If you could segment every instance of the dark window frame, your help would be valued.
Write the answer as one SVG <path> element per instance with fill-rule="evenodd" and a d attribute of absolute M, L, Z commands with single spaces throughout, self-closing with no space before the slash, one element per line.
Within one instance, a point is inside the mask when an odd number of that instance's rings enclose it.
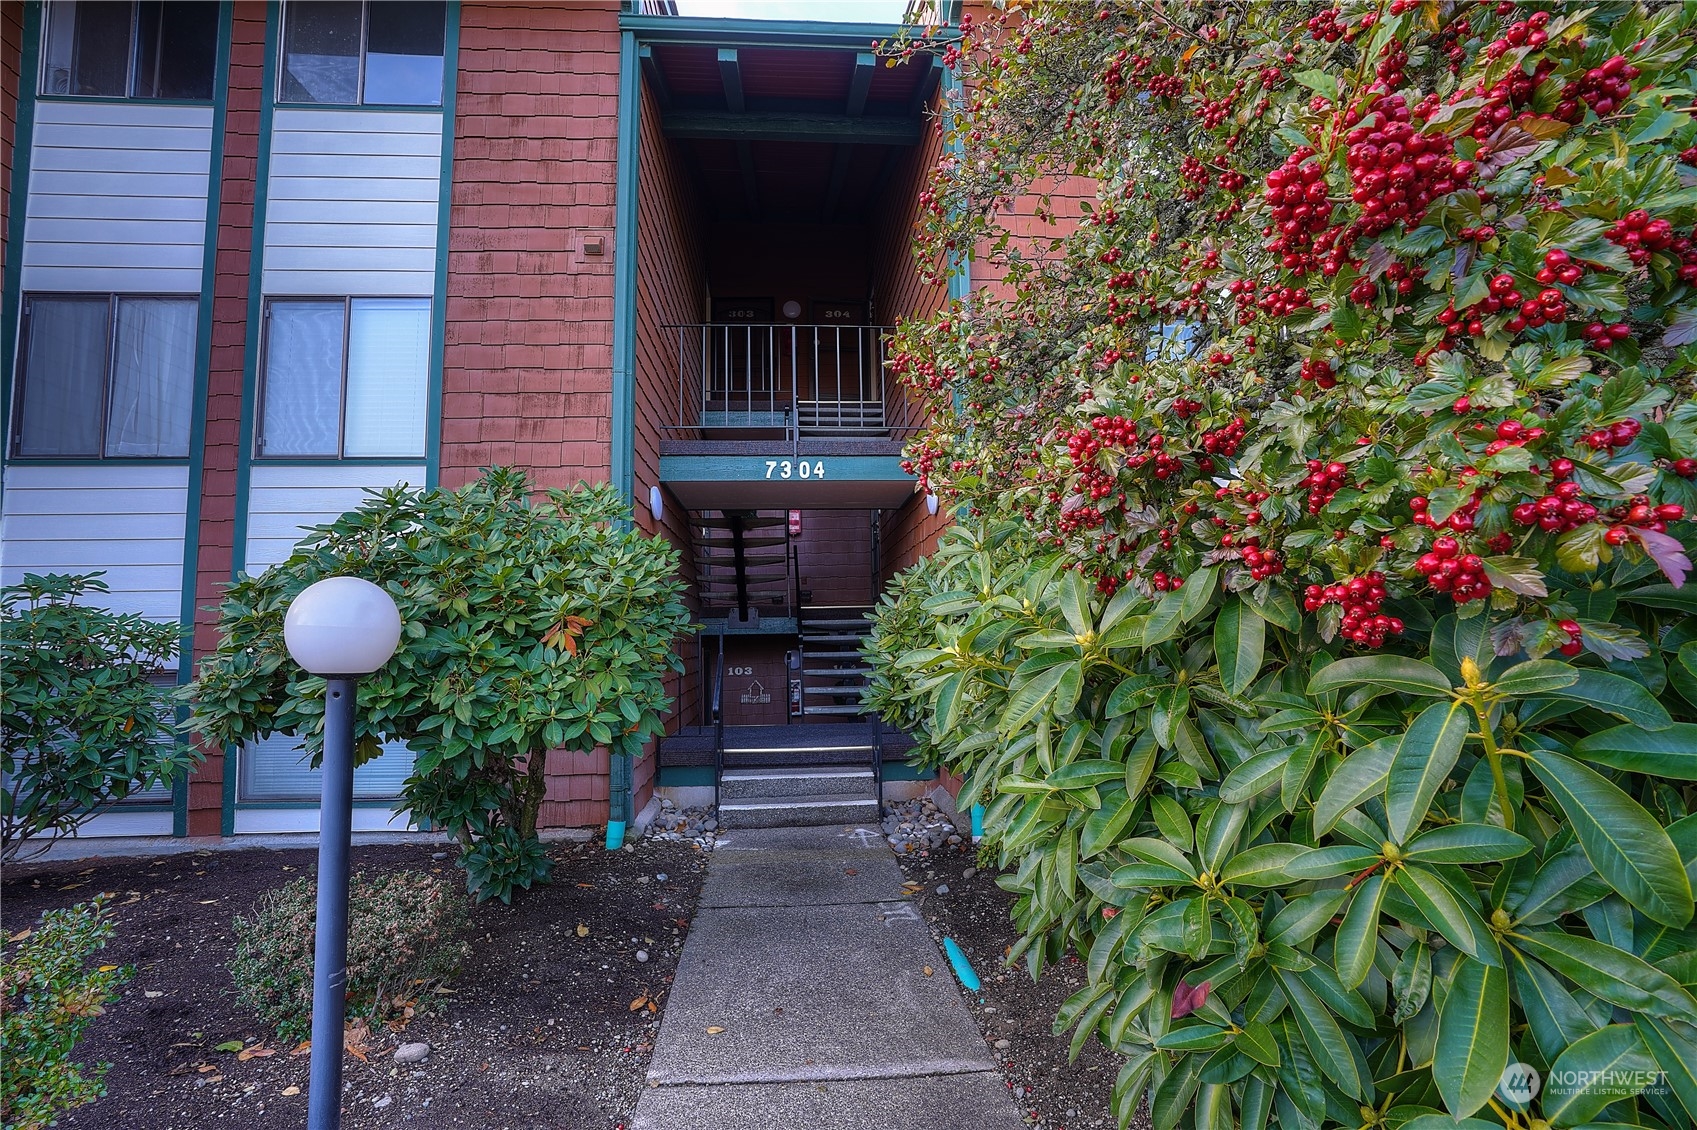
<path fill-rule="evenodd" d="M 67 6 L 52 0 L 44 0 L 37 87 L 37 95 L 44 98 L 86 101 L 132 101 L 146 103 L 175 103 L 212 104 L 216 99 L 218 87 L 218 47 L 215 30 L 210 72 L 208 78 L 209 93 L 204 97 L 173 95 L 142 94 L 136 93 L 140 72 L 141 0 L 128 0 L 130 15 L 126 57 L 125 93 L 119 94 L 85 94 L 74 91 L 55 91 L 47 89 L 52 73 L 48 58 L 56 14 L 68 11 Z M 163 57 L 163 43 L 159 56 Z M 163 35 L 163 20 L 160 31 Z"/>
<path fill-rule="evenodd" d="M 262 333 L 254 393 L 254 431 L 251 439 L 254 462 L 285 463 L 292 461 L 322 461 L 379 463 L 420 462 L 428 460 L 429 416 L 430 404 L 426 404 L 426 426 L 419 438 L 420 447 L 418 455 L 346 455 L 348 387 L 351 364 L 351 338 L 353 302 L 362 300 L 423 302 L 433 320 L 437 303 L 433 297 L 391 294 L 373 295 L 314 295 L 294 294 L 265 296 L 262 315 Z M 265 409 L 269 376 L 269 356 L 272 344 L 271 315 L 277 303 L 342 303 L 341 373 L 339 381 L 336 449 L 335 453 L 300 453 L 266 454 L 265 449 Z M 430 386 L 428 367 L 426 373 L 426 397 Z"/>
<path fill-rule="evenodd" d="M 356 59 L 357 75 L 354 101 L 348 102 L 324 102 L 291 100 L 285 94 L 288 77 L 287 66 L 289 54 L 289 16 L 290 0 L 283 0 L 279 13 L 275 99 L 277 106 L 329 109 L 354 109 L 370 107 L 397 107 L 440 110 L 444 107 L 448 76 L 448 67 L 446 26 L 448 17 L 447 2 L 443 4 L 444 31 L 442 53 L 436 57 L 442 60 L 441 84 L 435 102 L 405 103 L 367 101 L 366 94 L 372 0 L 343 0 L 348 3 L 357 2 L 360 8 L 359 50 Z"/>
<path fill-rule="evenodd" d="M 168 299 L 194 303 L 196 307 L 196 336 L 200 331 L 200 295 L 169 292 L 27 291 L 21 298 L 9 436 L 5 450 L 7 462 L 135 462 L 158 463 L 186 462 L 192 453 L 192 445 L 180 455 L 108 455 L 106 449 L 111 420 L 116 354 L 119 302 L 126 299 Z M 99 406 L 100 411 L 98 439 L 94 453 L 71 455 L 39 455 L 22 453 L 24 412 L 29 390 L 29 367 L 32 326 L 32 302 L 42 300 L 86 300 L 105 299 L 108 304 L 104 358 Z M 198 365 L 189 373 L 190 411 L 197 411 L 192 395 L 199 376 Z"/>

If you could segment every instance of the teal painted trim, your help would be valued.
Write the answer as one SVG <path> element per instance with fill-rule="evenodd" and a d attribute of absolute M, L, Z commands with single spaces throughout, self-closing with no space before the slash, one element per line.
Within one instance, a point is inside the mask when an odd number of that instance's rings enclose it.
<path fill-rule="evenodd" d="M 180 618 L 185 653 L 178 672 L 178 686 L 188 685 L 194 674 L 193 631 L 196 612 L 199 551 L 199 527 L 204 479 L 205 438 L 216 279 L 217 237 L 221 204 L 222 166 L 227 115 L 229 59 L 233 20 L 233 0 L 221 0 L 219 5 L 207 209 L 204 231 L 201 292 L 199 300 L 188 471 Z M 186 837 L 188 824 L 188 774 L 173 782 L 173 837 Z M 179 721 L 186 720 L 187 707 L 179 707 Z"/>
<path fill-rule="evenodd" d="M 238 802 L 237 808 L 242 811 L 287 810 L 318 810 L 321 806 L 321 802 L 317 800 L 304 801 L 246 801 Z M 351 805 L 356 809 L 384 809 L 394 812 L 394 804 L 398 797 L 384 798 L 360 798 L 355 797 Z"/>
<path fill-rule="evenodd" d="M 275 104 L 279 109 L 339 112 L 417 113 L 432 113 L 440 111 L 443 107 L 433 104 L 377 104 L 289 102 L 279 100 Z M 444 76 L 445 96 L 448 83 L 446 72 Z"/>
<path fill-rule="evenodd" d="M 843 24 L 806 21 L 742 19 L 642 15 L 627 13 L 620 16 L 620 30 L 634 34 L 644 43 L 720 43 L 747 46 L 774 46 L 866 49 L 871 41 L 892 38 L 902 30 L 899 24 Z"/>
<path fill-rule="evenodd" d="M 958 75 L 952 68 L 944 67 L 941 81 L 942 109 L 945 115 L 944 130 L 947 152 L 958 162 L 966 160 L 965 138 L 957 131 L 952 109 L 962 90 L 962 84 Z M 950 253 L 948 267 L 948 296 L 951 302 L 966 302 L 971 292 L 971 249 L 961 249 Z"/>
<path fill-rule="evenodd" d="M 45 102 L 89 104 L 134 105 L 181 107 L 204 107 L 216 104 L 219 96 L 215 93 L 212 99 L 155 98 L 102 96 L 83 96 L 38 94 L 38 101 Z M 221 52 L 226 45 L 221 42 L 218 47 Z"/>
<path fill-rule="evenodd" d="M 439 485 L 441 461 L 442 404 L 444 398 L 446 317 L 452 195 L 453 154 L 456 132 L 458 53 L 461 28 L 461 4 L 456 0 L 448 2 L 444 46 L 444 77 L 442 115 L 442 154 L 439 181 L 439 213 L 437 227 L 433 311 L 427 389 L 425 488 L 434 489 Z"/>
<path fill-rule="evenodd" d="M 280 31 L 280 6 L 277 0 L 267 0 L 257 160 L 255 176 L 250 259 L 248 265 L 249 284 L 237 466 L 232 541 L 232 580 L 244 571 L 249 508 L 258 359 L 263 328 L 263 265 L 271 144 L 275 104 L 276 72 Z M 224 837 L 234 835 L 239 750 L 229 746 L 224 753 L 221 830 Z"/>
<path fill-rule="evenodd" d="M 10 207 L 6 236 L 7 258 L 3 280 L 0 284 L 0 364 L 4 365 L 5 378 L 0 383 L 0 450 L 11 450 L 12 414 L 11 394 L 16 371 L 17 338 L 21 316 L 21 272 L 27 211 L 37 87 L 39 83 L 40 40 L 43 14 L 41 0 L 29 0 L 24 9 L 19 95 L 15 120 Z M 4 485 L 4 472 L 0 467 L 0 492 Z"/>
<path fill-rule="evenodd" d="M 920 782 L 933 780 L 937 778 L 936 769 L 920 768 L 906 762 L 886 762 L 883 776 L 886 781 L 916 781 Z"/>
<path fill-rule="evenodd" d="M 9 457 L 4 461 L 10 466 L 71 467 L 125 465 L 160 466 L 193 466 L 193 455 L 188 458 L 154 458 L 124 457 L 102 458 L 98 457 L 76 458 Z"/>
<path fill-rule="evenodd" d="M 371 467 L 392 466 L 398 468 L 410 468 L 428 465 L 429 459 L 425 456 L 401 458 L 387 457 L 279 457 L 254 456 L 252 462 L 259 466 L 286 466 L 303 467 L 357 465 Z"/>
<path fill-rule="evenodd" d="M 714 770 L 710 767 L 661 767 L 658 772 L 655 784 L 659 788 L 694 787 L 711 787 L 714 783 Z"/>
<path fill-rule="evenodd" d="M 628 31 L 621 35 L 618 116 L 618 160 L 615 202 L 614 289 L 610 477 L 625 499 L 634 503 L 635 369 L 638 263 L 640 124 L 640 72 L 635 35 Z"/>
<path fill-rule="evenodd" d="M 622 30 L 620 40 L 620 68 L 617 129 L 618 149 L 615 192 L 614 303 L 613 320 L 610 479 L 625 500 L 635 505 L 635 364 L 637 311 L 641 86 L 636 34 Z M 610 759 L 609 804 L 609 844 L 612 836 L 612 821 L 622 826 L 633 819 L 631 755 L 615 752 Z"/>
<path fill-rule="evenodd" d="M 659 463 L 661 483 L 686 482 L 723 482 L 732 481 L 784 483 L 794 485 L 810 482 L 827 484 L 860 481 L 914 481 L 914 476 L 901 469 L 902 458 L 898 455 L 812 455 L 800 457 L 802 461 L 825 464 L 831 473 L 829 478 L 808 480 L 795 477 L 784 480 L 766 477 L 767 463 L 771 460 L 798 462 L 797 457 L 787 448 L 771 456 L 687 455 L 661 456 Z"/>

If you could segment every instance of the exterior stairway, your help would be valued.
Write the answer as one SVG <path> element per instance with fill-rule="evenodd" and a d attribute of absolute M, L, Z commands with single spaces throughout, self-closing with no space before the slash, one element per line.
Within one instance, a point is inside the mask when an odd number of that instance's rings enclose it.
<path fill-rule="evenodd" d="M 727 769 L 721 777 L 718 821 L 722 829 L 737 829 L 848 824 L 863 824 L 875 830 L 880 817 L 872 767 L 868 766 L 812 766 L 800 768 L 763 768 Z"/>
<path fill-rule="evenodd" d="M 691 518 L 695 528 L 694 555 L 699 596 L 704 614 L 724 613 L 734 620 L 745 623 L 754 615 L 786 615 L 791 604 L 793 585 L 790 570 L 787 514 L 783 512 L 707 512 Z"/>
<path fill-rule="evenodd" d="M 804 716 L 838 715 L 858 718 L 865 713 L 860 694 L 870 672 L 859 649 L 872 628 L 865 617 L 871 610 L 868 606 L 815 606 L 803 609 L 799 627 Z"/>

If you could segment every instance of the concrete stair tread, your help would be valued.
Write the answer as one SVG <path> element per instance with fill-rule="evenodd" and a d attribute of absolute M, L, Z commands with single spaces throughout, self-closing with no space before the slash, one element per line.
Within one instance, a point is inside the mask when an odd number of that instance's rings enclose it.
<path fill-rule="evenodd" d="M 862 705 L 804 705 L 803 710 L 804 715 L 857 715 L 866 713 L 866 707 Z"/>
<path fill-rule="evenodd" d="M 872 777 L 871 767 L 843 766 L 804 766 L 784 767 L 728 769 L 723 773 L 723 780 L 751 780 L 782 779 L 795 777 L 834 778 Z"/>

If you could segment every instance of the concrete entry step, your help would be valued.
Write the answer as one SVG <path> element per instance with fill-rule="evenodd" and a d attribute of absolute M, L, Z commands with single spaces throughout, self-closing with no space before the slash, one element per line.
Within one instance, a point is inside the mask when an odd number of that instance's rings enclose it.
<path fill-rule="evenodd" d="M 790 827 L 872 822 L 878 820 L 878 807 L 869 787 L 865 792 L 837 793 L 801 797 L 777 795 L 753 796 L 734 801 L 721 800 L 718 816 L 721 828 L 736 829 Z"/>
<path fill-rule="evenodd" d="M 726 770 L 721 779 L 721 803 L 765 797 L 808 797 L 841 794 L 851 790 L 865 790 L 869 797 L 873 781 L 871 767 L 831 767 L 770 768 Z"/>

